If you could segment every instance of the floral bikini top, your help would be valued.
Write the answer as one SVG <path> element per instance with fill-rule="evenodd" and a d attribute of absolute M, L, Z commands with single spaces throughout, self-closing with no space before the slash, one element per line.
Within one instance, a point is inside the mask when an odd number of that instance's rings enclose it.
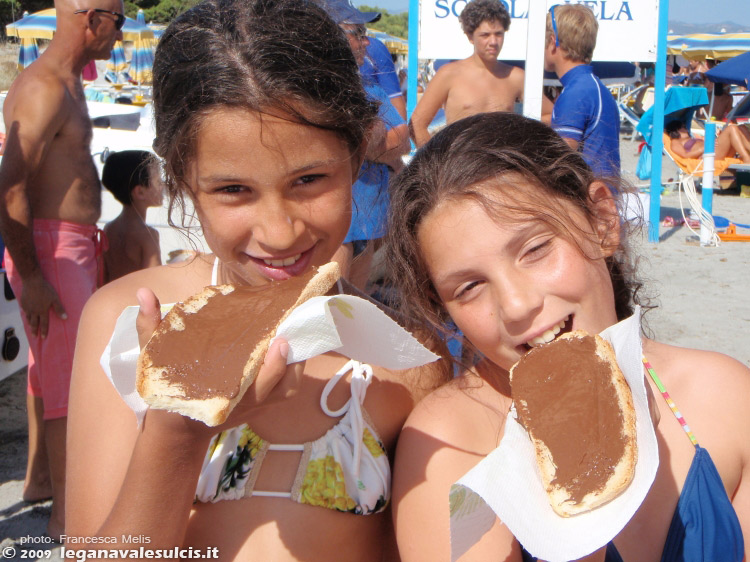
<path fill-rule="evenodd" d="M 326 384 L 320 399 L 321 409 L 331 417 L 344 416 L 337 424 L 317 440 L 302 444 L 272 444 L 257 434 L 245 424 L 220 433 L 213 438 L 206 453 L 196 492 L 196 501 L 211 502 L 255 496 L 288 498 L 296 502 L 363 515 L 381 512 L 390 500 L 390 467 L 386 452 L 363 407 L 366 391 L 373 377 L 372 367 L 351 360 Z M 293 485 L 289 492 L 274 492 L 255 489 L 255 483 L 267 451 L 301 451 L 302 455 Z M 341 409 L 332 412 L 328 407 L 327 398 L 337 382 L 351 369 L 351 397 Z"/>
<path fill-rule="evenodd" d="M 245 424 L 217 434 L 212 440 L 208 448 L 196 490 L 196 500 L 204 503 L 255 496 L 288 498 L 296 502 L 363 515 L 375 513 L 384 510 L 390 498 L 391 473 L 388 458 L 383 445 L 363 406 L 367 389 L 374 375 L 370 365 L 350 360 L 326 383 L 320 398 L 321 409 L 330 417 L 341 417 L 338 423 L 317 440 L 302 444 L 272 444 L 257 434 Z M 255 489 L 255 484 L 266 454 L 270 451 L 301 451 L 302 455 L 293 485 L 289 492 L 274 492 Z M 340 379 L 351 370 L 351 397 L 341 409 L 332 412 L 327 406 L 328 396 Z M 212 284 L 217 284 L 218 259 L 214 264 Z"/>

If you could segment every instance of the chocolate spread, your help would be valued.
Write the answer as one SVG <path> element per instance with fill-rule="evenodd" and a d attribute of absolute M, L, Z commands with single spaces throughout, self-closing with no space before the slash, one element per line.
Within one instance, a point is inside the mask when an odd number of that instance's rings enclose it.
<path fill-rule="evenodd" d="M 596 341 L 592 335 L 581 338 L 562 339 L 530 350 L 513 369 L 512 395 L 521 423 L 534 438 L 542 441 L 550 451 L 556 468 L 555 478 L 552 483 L 565 488 L 574 502 L 579 503 L 587 494 L 604 488 L 625 450 L 624 422 L 607 362 L 596 355 Z"/>
<path fill-rule="evenodd" d="M 305 287 L 318 270 L 313 268 L 304 275 L 279 282 L 273 282 L 261 287 L 237 286 L 230 294 L 212 296 L 197 313 L 187 313 L 179 303 L 167 314 L 177 316 L 184 324 L 185 330 L 157 330 L 147 345 L 152 367 L 162 368 L 162 379 L 181 388 L 186 399 L 202 399 L 216 397 L 234 398 L 239 391 L 244 368 L 257 344 L 274 330 L 287 309 L 294 305 Z M 163 322 L 160 326 L 169 326 Z"/>

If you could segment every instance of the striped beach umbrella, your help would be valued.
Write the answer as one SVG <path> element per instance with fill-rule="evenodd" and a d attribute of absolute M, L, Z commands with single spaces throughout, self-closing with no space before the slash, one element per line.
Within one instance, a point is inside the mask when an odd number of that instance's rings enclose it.
<path fill-rule="evenodd" d="M 6 30 L 7 35 L 11 37 L 45 39 L 52 39 L 56 28 L 56 12 L 54 8 L 49 8 L 24 17 L 17 21 L 7 25 Z M 125 23 L 122 29 L 123 37 L 124 41 L 135 41 L 139 39 L 154 38 L 154 33 L 147 25 L 139 23 L 131 18 L 126 18 Z"/>
<path fill-rule="evenodd" d="M 668 37 L 667 46 L 668 54 L 681 55 L 687 59 L 701 59 L 710 58 L 718 60 L 730 59 L 750 50 L 750 33 L 727 33 L 725 34 L 694 34 Z"/>
<path fill-rule="evenodd" d="M 139 85 L 143 83 L 150 83 L 152 80 L 153 50 L 154 40 L 149 39 L 135 41 L 131 63 L 130 72 L 132 77 Z"/>
<path fill-rule="evenodd" d="M 128 65 L 126 58 L 122 41 L 116 41 L 113 46 L 111 53 L 111 55 L 106 64 L 106 70 L 115 74 L 115 75 L 127 69 Z"/>
<path fill-rule="evenodd" d="M 22 39 L 52 39 L 56 28 L 56 12 L 54 8 L 50 8 L 23 17 L 19 20 L 10 24 L 6 25 L 6 32 L 9 37 L 18 37 Z"/>
<path fill-rule="evenodd" d="M 39 57 L 39 53 L 36 39 L 30 38 L 21 38 L 18 63 L 18 69 L 22 70 L 27 67 Z"/>
<path fill-rule="evenodd" d="M 142 9 L 139 9 L 137 13 L 136 20 L 136 22 L 144 26 L 146 26 L 145 15 Z"/>
<path fill-rule="evenodd" d="M 135 41 L 145 39 L 150 39 L 154 37 L 154 33 L 145 23 L 141 23 L 131 18 L 127 18 L 122 29 L 123 37 L 124 41 Z"/>
<path fill-rule="evenodd" d="M 391 54 L 408 54 L 408 41 L 404 39 L 394 36 L 384 32 L 368 29 L 367 34 L 368 36 L 373 37 L 381 41 L 388 49 Z"/>
<path fill-rule="evenodd" d="M 152 24 L 148 24 L 148 28 L 152 31 L 154 35 L 154 39 L 158 41 L 159 40 L 168 26 L 161 24 L 150 23 Z"/>

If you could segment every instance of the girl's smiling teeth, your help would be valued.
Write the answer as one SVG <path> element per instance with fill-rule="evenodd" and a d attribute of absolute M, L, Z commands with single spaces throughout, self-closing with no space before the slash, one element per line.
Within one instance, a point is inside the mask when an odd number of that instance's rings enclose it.
<path fill-rule="evenodd" d="M 554 340 L 557 335 L 563 330 L 570 319 L 570 315 L 553 326 L 540 335 L 528 341 L 526 346 L 532 347 L 536 347 Z"/>
<path fill-rule="evenodd" d="M 302 255 L 301 253 L 294 256 L 282 259 L 263 259 L 263 262 L 267 265 L 274 267 L 284 267 L 292 265 L 298 261 Z"/>

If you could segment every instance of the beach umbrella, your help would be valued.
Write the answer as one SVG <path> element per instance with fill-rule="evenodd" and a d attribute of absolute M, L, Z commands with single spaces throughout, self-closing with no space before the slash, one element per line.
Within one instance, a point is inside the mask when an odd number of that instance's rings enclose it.
<path fill-rule="evenodd" d="M 56 28 L 56 12 L 54 8 L 50 8 L 23 17 L 19 20 L 10 24 L 6 25 L 6 32 L 9 37 L 15 37 L 31 39 L 52 39 Z"/>
<path fill-rule="evenodd" d="M 123 44 L 121 41 L 116 41 L 111 51 L 111 55 L 106 64 L 106 70 L 115 74 L 115 75 L 127 69 L 128 65 L 125 55 Z"/>
<path fill-rule="evenodd" d="M 382 42 L 388 49 L 391 54 L 402 54 L 404 55 L 408 53 L 408 41 L 404 39 L 394 36 L 384 32 L 368 29 L 366 34 L 371 37 L 374 37 Z"/>
<path fill-rule="evenodd" d="M 705 75 L 709 80 L 716 83 L 733 84 L 744 86 L 746 88 L 750 87 L 750 51 L 723 62 L 706 72 Z"/>
<path fill-rule="evenodd" d="M 132 77 L 139 85 L 143 83 L 150 83 L 152 80 L 153 52 L 154 40 L 150 39 L 135 41 L 131 64 L 130 71 Z"/>
<path fill-rule="evenodd" d="M 694 34 L 679 36 L 669 36 L 667 43 L 667 54 L 680 55 L 688 59 L 701 59 L 710 58 L 718 60 L 730 59 L 750 50 L 750 33 L 728 33 L 724 34 Z"/>
<path fill-rule="evenodd" d="M 45 39 L 52 39 L 56 28 L 56 12 L 54 8 L 49 8 L 24 17 L 17 21 L 7 25 L 6 30 L 7 35 L 11 37 Z M 126 18 L 125 23 L 122 29 L 123 37 L 124 41 L 134 41 L 139 39 L 154 38 L 154 33 L 146 24 L 141 24 L 130 18 Z"/>
<path fill-rule="evenodd" d="M 152 31 L 155 40 L 159 40 L 168 26 L 161 24 L 157 24 L 151 23 L 146 26 Z"/>
<path fill-rule="evenodd" d="M 137 13 L 136 20 L 137 23 L 146 26 L 145 15 L 142 9 L 139 9 Z"/>
<path fill-rule="evenodd" d="M 39 53 L 36 39 L 30 38 L 21 38 L 19 53 L 18 66 L 19 70 L 22 70 L 27 67 L 39 57 Z"/>

